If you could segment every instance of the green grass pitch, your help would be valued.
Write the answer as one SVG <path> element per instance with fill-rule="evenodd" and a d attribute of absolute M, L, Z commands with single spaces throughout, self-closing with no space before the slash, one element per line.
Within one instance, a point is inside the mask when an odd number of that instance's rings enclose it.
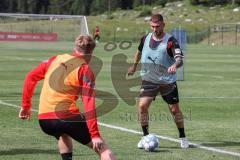
<path fill-rule="evenodd" d="M 213 147 L 222 150 L 234 152 L 239 154 L 240 150 L 240 124 L 240 110 L 239 106 L 240 102 L 240 75 L 239 62 L 240 56 L 239 51 L 239 47 L 192 45 L 188 45 L 185 61 L 185 80 L 178 83 L 180 98 L 180 105 L 185 117 L 185 122 L 186 134 L 191 142 L 207 147 Z M 48 159 L 55 160 L 60 159 L 55 139 L 46 135 L 40 130 L 37 119 L 37 113 L 32 111 L 32 117 L 29 122 L 18 120 L 18 114 L 19 109 L 15 107 L 21 105 L 21 95 L 23 80 L 26 73 L 40 62 L 46 59 L 50 56 L 63 53 L 70 53 L 73 46 L 73 42 L 60 42 L 54 43 L 32 42 L 0 42 L 0 130 L 0 160 L 30 160 L 34 159 L 43 160 Z M 101 135 L 107 142 L 117 157 L 122 160 L 148 160 L 208 160 L 212 159 L 221 160 L 235 160 L 240 159 L 240 157 L 231 155 L 224 153 L 220 153 L 198 148 L 180 149 L 178 143 L 160 139 L 160 148 L 155 152 L 150 153 L 137 149 L 136 145 L 142 135 L 124 132 L 118 130 L 100 126 Z M 117 107 L 111 112 L 99 117 L 100 122 L 139 131 L 141 131 L 138 122 L 136 105 L 131 106 L 125 103 L 118 95 L 111 81 L 111 63 L 113 55 L 122 54 L 127 56 L 130 62 L 137 48 L 137 44 L 126 50 L 117 49 L 112 51 L 105 51 L 104 48 L 105 43 L 99 43 L 94 54 L 103 61 L 103 66 L 97 78 L 97 89 L 114 94 L 119 100 Z M 178 139 L 178 133 L 174 123 L 172 120 L 166 104 L 162 101 L 161 97 L 157 97 L 150 109 L 151 116 L 150 123 L 150 132 L 163 136 L 174 138 Z M 95 153 L 86 147 L 74 142 L 74 159 L 82 159 L 87 160 L 98 159 Z M 41 83 L 39 83 L 36 89 L 33 98 L 33 109 L 37 109 Z M 123 66 L 118 69 L 123 69 L 127 71 L 127 66 Z M 97 105 L 100 105 L 102 101 L 97 99 Z M 106 99 L 111 103 L 112 99 Z M 138 86 L 132 89 L 137 90 Z"/>

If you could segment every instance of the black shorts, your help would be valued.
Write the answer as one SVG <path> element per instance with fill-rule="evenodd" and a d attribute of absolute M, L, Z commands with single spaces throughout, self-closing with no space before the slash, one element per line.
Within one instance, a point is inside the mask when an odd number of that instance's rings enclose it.
<path fill-rule="evenodd" d="M 140 93 L 140 97 L 153 97 L 153 101 L 159 93 L 161 95 L 164 101 L 168 104 L 174 104 L 179 103 L 179 101 L 178 90 L 176 82 L 173 83 L 168 85 L 167 84 L 161 85 L 146 81 L 142 81 L 141 89 Z"/>
<path fill-rule="evenodd" d="M 62 134 L 66 134 L 73 138 L 75 140 L 83 144 L 84 145 L 88 144 L 91 140 L 90 134 L 87 126 L 86 121 L 69 121 L 58 119 L 42 119 L 40 120 L 39 121 L 40 126 L 42 130 L 42 131 L 49 135 L 54 136 L 57 140 Z"/>

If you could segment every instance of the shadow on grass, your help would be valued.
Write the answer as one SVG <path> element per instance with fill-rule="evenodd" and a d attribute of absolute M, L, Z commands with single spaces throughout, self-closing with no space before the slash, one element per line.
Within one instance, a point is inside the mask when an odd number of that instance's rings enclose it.
<path fill-rule="evenodd" d="M 166 151 L 166 153 L 171 151 L 163 149 L 158 148 L 158 149 L 155 150 L 150 152 L 148 151 L 141 150 L 144 152 L 142 152 L 143 154 L 148 153 L 154 153 L 152 154 L 157 153 L 165 153 Z"/>
<path fill-rule="evenodd" d="M 167 149 L 180 149 L 180 146 L 166 146 L 168 145 L 164 146 L 166 145 L 162 146 L 160 144 L 160 148 Z"/>
<path fill-rule="evenodd" d="M 164 153 L 171 152 L 169 150 L 159 149 L 156 150 L 150 153 Z"/>
<path fill-rule="evenodd" d="M 8 150 L 0 151 L 0 156 L 9 155 L 13 155 L 28 154 L 60 154 L 55 150 L 53 150 L 49 149 L 51 150 L 47 149 L 49 150 L 37 149 L 10 149 Z"/>
<path fill-rule="evenodd" d="M 220 147 L 235 146 L 240 146 L 240 142 L 232 142 L 226 141 L 222 141 L 220 142 L 213 142 L 201 143 L 201 145 L 211 147 Z"/>

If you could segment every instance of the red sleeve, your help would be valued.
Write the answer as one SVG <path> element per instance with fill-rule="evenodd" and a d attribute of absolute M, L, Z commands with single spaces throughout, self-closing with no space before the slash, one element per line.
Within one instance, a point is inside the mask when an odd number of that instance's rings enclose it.
<path fill-rule="evenodd" d="M 81 66 L 78 73 L 79 75 L 79 82 L 81 87 L 80 88 L 82 100 L 84 107 L 85 116 L 88 128 L 91 135 L 91 138 L 98 137 L 100 137 L 100 134 L 98 129 L 97 120 L 96 110 L 95 103 L 95 97 L 96 93 L 95 88 L 95 80 L 94 75 L 92 71 L 87 64 L 85 64 Z"/>
<path fill-rule="evenodd" d="M 25 109 L 30 109 L 31 107 L 31 99 L 36 85 L 38 81 L 43 80 L 48 68 L 52 62 L 56 57 L 57 56 L 55 56 L 50 58 L 46 61 L 44 61 L 41 63 L 36 67 L 29 72 L 27 74 L 25 78 L 23 87 L 22 96 L 22 108 Z"/>
<path fill-rule="evenodd" d="M 174 37 L 170 37 L 167 43 L 167 52 L 169 56 L 174 58 L 179 57 L 183 58 L 184 56 L 182 51 L 178 42 Z"/>

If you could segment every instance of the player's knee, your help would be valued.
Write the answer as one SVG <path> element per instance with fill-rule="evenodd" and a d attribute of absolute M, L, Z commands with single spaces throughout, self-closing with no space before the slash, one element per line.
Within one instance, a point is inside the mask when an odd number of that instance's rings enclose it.
<path fill-rule="evenodd" d="M 108 149 L 106 150 L 105 151 L 101 153 L 101 157 L 105 159 L 111 159 L 112 156 L 113 158 L 113 152 L 112 154 L 111 150 Z"/>
<path fill-rule="evenodd" d="M 173 109 L 171 109 L 172 114 L 175 115 L 179 113 L 179 110 Z"/>
<path fill-rule="evenodd" d="M 175 115 L 181 113 L 181 112 L 178 105 L 176 104 L 173 105 L 172 106 L 171 104 L 170 109 L 173 115 Z"/>
<path fill-rule="evenodd" d="M 99 154 L 101 158 L 101 160 L 115 160 L 115 157 L 112 152 L 105 143 L 103 146 L 103 147 L 99 152 Z"/>
<path fill-rule="evenodd" d="M 105 151 L 101 153 L 101 159 L 106 160 L 115 160 L 115 158 L 111 150 L 109 149 L 105 150 Z"/>
<path fill-rule="evenodd" d="M 139 105 L 139 112 L 144 114 L 144 113 L 148 112 L 148 106 L 143 104 L 141 105 Z"/>

